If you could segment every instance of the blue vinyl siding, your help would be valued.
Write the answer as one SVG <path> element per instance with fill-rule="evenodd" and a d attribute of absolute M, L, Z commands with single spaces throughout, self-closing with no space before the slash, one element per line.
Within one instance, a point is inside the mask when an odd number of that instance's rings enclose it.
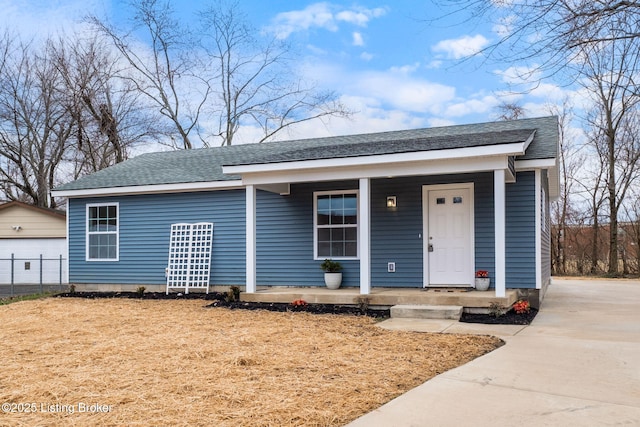
<path fill-rule="evenodd" d="M 421 287 L 423 283 L 423 240 L 421 235 L 423 231 L 422 216 L 422 189 L 421 178 L 399 178 L 397 179 L 382 179 L 372 180 L 371 187 L 371 280 L 372 286 L 385 287 Z M 397 197 L 397 207 L 393 209 L 386 208 L 386 199 L 390 194 Z M 387 262 L 396 262 L 396 273 L 388 273 L 387 268 Z"/>
<path fill-rule="evenodd" d="M 170 224 L 178 222 L 193 222 L 208 221 L 214 223 L 211 274 L 211 285 L 245 284 L 245 190 L 228 190 L 224 191 L 71 199 L 69 203 L 69 227 L 70 283 L 165 284 L 164 270 L 167 264 Z M 493 173 L 375 179 L 371 180 L 371 286 L 376 287 L 423 287 L 423 224 L 422 186 L 427 185 L 474 182 L 475 268 L 488 270 L 491 277 L 495 277 Z M 291 194 L 283 196 L 258 190 L 256 196 L 257 216 L 256 220 L 257 284 L 283 286 L 324 286 L 320 260 L 314 260 L 313 192 L 358 189 L 358 181 L 291 184 Z M 507 185 L 507 288 L 535 287 L 535 176 L 533 172 L 519 172 L 516 183 Z M 85 262 L 86 203 L 119 202 L 120 245 L 118 262 Z M 343 287 L 358 287 L 360 278 L 358 260 L 344 260 Z M 386 208 L 386 197 L 390 195 L 397 196 L 398 207 L 394 210 Z M 396 273 L 387 273 L 387 262 L 396 262 Z"/>
<path fill-rule="evenodd" d="M 436 177 L 415 177 L 371 180 L 371 270 L 372 286 L 383 287 L 423 287 L 423 256 L 422 185 L 470 182 L 475 182 L 475 193 L 476 263 L 493 273 L 494 266 L 493 175 L 489 173 Z M 323 274 L 319 267 L 320 261 L 313 259 L 313 192 L 318 191 L 347 190 L 358 189 L 358 181 L 343 182 L 311 183 L 291 185 L 291 194 L 283 196 L 261 191 L 257 192 L 257 285 L 312 286 L 323 286 Z M 359 260 L 344 260 L 343 286 L 359 287 Z M 386 195 L 397 195 L 398 207 L 395 211 L 386 208 Z M 387 262 L 396 262 L 396 273 L 387 273 Z"/>
<path fill-rule="evenodd" d="M 489 277 L 495 278 L 495 227 L 494 204 L 494 180 L 493 173 L 482 174 L 482 178 L 476 181 L 475 188 L 475 204 L 474 208 L 475 220 L 475 270 L 485 270 L 489 272 Z M 494 287 L 495 281 L 491 280 L 491 286 Z"/>
<path fill-rule="evenodd" d="M 229 191 L 144 195 L 113 197 L 69 199 L 69 279 L 71 283 L 144 284 L 166 284 L 164 273 L 168 259 L 170 224 L 180 222 L 214 222 L 211 270 L 211 284 L 245 284 L 245 192 L 241 190 Z M 119 262 L 98 261 L 94 262 L 85 261 L 86 204 L 119 202 Z"/>
<path fill-rule="evenodd" d="M 424 282 L 423 261 L 423 212 L 422 189 L 424 185 L 463 183 L 474 182 L 475 256 L 476 268 L 483 268 L 493 273 L 494 269 L 493 177 L 491 173 L 379 179 L 372 181 L 371 204 L 372 202 L 371 237 L 372 286 L 385 287 L 422 287 Z M 397 210 L 386 209 L 385 203 L 387 195 L 397 195 Z M 387 262 L 396 262 L 396 273 L 387 273 Z"/>
<path fill-rule="evenodd" d="M 535 204 L 535 172 L 517 172 L 517 183 L 507 184 L 506 193 L 506 288 L 535 288 L 535 213 L 537 208 Z"/>
<path fill-rule="evenodd" d="M 322 261 L 314 260 L 313 191 L 353 190 L 358 188 L 358 181 L 298 184 L 291 185 L 291 194 L 283 196 L 258 190 L 256 207 L 257 213 L 256 229 L 257 241 L 257 285 L 308 286 L 324 286 L 323 272 L 319 267 Z M 340 260 L 344 268 L 342 287 L 359 287 L 359 260 Z"/>
<path fill-rule="evenodd" d="M 546 215 L 542 215 L 542 218 L 546 220 L 541 225 L 541 273 L 542 287 L 545 288 L 549 284 L 551 276 L 551 238 L 550 231 L 551 227 L 550 216 L 551 216 L 549 198 L 549 184 L 547 171 L 542 171 L 541 176 L 541 186 L 545 190 L 541 199 L 542 206 L 540 208 L 546 210 Z"/>

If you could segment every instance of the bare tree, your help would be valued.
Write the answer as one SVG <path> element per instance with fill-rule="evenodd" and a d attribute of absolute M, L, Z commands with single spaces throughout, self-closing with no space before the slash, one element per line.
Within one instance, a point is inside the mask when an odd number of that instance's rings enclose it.
<path fill-rule="evenodd" d="M 293 65 L 294 57 L 287 45 L 250 26 L 237 4 L 215 3 L 199 13 L 196 20 L 200 25 L 191 25 L 189 32 L 183 30 L 172 9 L 170 1 L 154 0 L 133 0 L 135 30 L 143 29 L 150 46 L 150 52 L 145 53 L 144 38 L 135 39 L 132 32 L 124 34 L 94 17 L 91 21 L 101 33 L 109 37 L 118 51 L 137 73 L 130 78 L 141 92 L 159 108 L 160 113 L 170 120 L 181 140 L 180 148 L 194 148 L 193 134 L 197 134 L 202 145 L 209 146 L 214 144 L 231 145 L 239 130 L 244 126 L 259 130 L 261 136 L 257 142 L 263 142 L 281 131 L 301 122 L 335 116 L 346 117 L 351 114 L 340 102 L 334 92 L 318 90 L 314 85 L 297 76 Z"/>
<path fill-rule="evenodd" d="M 87 37 L 76 34 L 70 37 L 60 37 L 54 40 L 49 39 L 47 53 L 55 63 L 64 85 L 58 89 L 66 99 L 70 114 L 75 123 L 75 143 L 65 157 L 74 163 L 74 179 L 83 174 L 97 171 L 126 159 L 130 148 L 146 139 L 154 134 L 153 128 L 154 118 L 150 113 L 150 109 L 140 101 L 141 95 L 129 79 L 125 78 L 127 72 L 113 56 L 109 48 L 96 34 Z"/>
<path fill-rule="evenodd" d="M 0 35 L 0 80 L 2 77 L 5 69 L 6 63 L 9 58 L 9 55 L 12 44 L 12 37 L 10 33 L 6 31 Z"/>
<path fill-rule="evenodd" d="M 600 233 L 602 215 L 602 209 L 606 201 L 605 195 L 604 176 L 605 172 L 604 165 L 606 164 L 605 155 L 601 151 L 597 150 L 597 156 L 591 158 L 590 165 L 593 169 L 586 173 L 592 178 L 587 180 L 580 180 L 579 184 L 582 189 L 581 193 L 585 194 L 589 208 L 586 214 L 587 216 L 586 221 L 591 227 L 590 237 L 591 239 L 591 249 L 590 258 L 591 264 L 589 273 L 596 274 L 600 271 L 599 263 L 600 259 L 600 253 L 602 248 L 599 237 Z"/>
<path fill-rule="evenodd" d="M 5 62 L 5 69 L 0 81 L 0 187 L 10 200 L 24 200 L 39 207 L 55 207 L 55 202 L 48 193 L 54 184 L 57 169 L 73 134 L 73 122 L 69 115 L 65 103 L 61 102 L 58 89 L 62 83 L 60 75 L 52 61 L 27 44 L 13 44 Z"/>
<path fill-rule="evenodd" d="M 525 117 L 526 113 L 524 107 L 515 102 L 505 102 L 500 103 L 496 108 L 498 115 L 497 120 L 500 121 L 517 120 Z"/>
<path fill-rule="evenodd" d="M 566 241 L 567 229 L 570 224 L 574 225 L 579 222 L 578 214 L 573 205 L 574 188 L 579 177 L 579 169 L 585 163 L 584 155 L 580 153 L 578 147 L 569 130 L 573 114 L 572 109 L 566 99 L 561 106 L 551 106 L 549 112 L 559 118 L 559 135 L 560 139 L 559 156 L 560 191 L 558 199 L 551 204 L 551 212 L 553 225 L 551 236 L 552 269 L 554 274 L 567 274 L 567 254 Z"/>
<path fill-rule="evenodd" d="M 605 199 L 609 223 L 608 260 L 608 273 L 614 275 L 618 273 L 618 212 L 631 183 L 630 178 L 637 176 L 637 163 L 635 134 L 628 130 L 636 128 L 640 90 L 637 79 L 640 68 L 640 1 L 571 0 L 527 0 L 505 1 L 479 0 L 443 0 L 443 4 L 456 7 L 456 11 L 478 18 L 492 19 L 501 36 L 498 41 L 486 48 L 483 52 L 487 56 L 502 60 L 526 62 L 529 67 L 522 67 L 529 78 L 535 75 L 547 77 L 564 73 L 570 81 L 581 85 L 592 93 L 597 113 L 588 119 L 587 125 L 595 130 L 592 137 L 598 159 L 606 174 L 603 178 L 605 185 L 603 197 L 594 195 L 591 199 L 594 217 L 597 222 L 600 201 Z"/>
<path fill-rule="evenodd" d="M 292 58 L 289 46 L 273 37 L 262 42 L 255 37 L 261 33 L 247 24 L 247 20 L 240 11 L 237 3 L 227 6 L 219 3 L 210 7 L 200 14 L 203 25 L 209 32 L 203 31 L 203 41 L 206 51 L 216 64 L 220 74 L 218 79 L 220 107 L 217 135 L 221 137 L 223 145 L 231 145 L 234 137 L 241 124 L 260 127 L 263 137 L 257 142 L 263 142 L 284 129 L 299 123 L 328 116 L 347 117 L 350 113 L 337 99 L 336 94 L 330 91 L 319 91 L 300 78 L 295 77 L 295 72 L 291 67 Z"/>
<path fill-rule="evenodd" d="M 630 70 L 640 70 L 640 54 L 637 50 L 637 46 L 631 39 L 619 39 L 595 44 L 584 58 L 584 73 L 590 82 L 590 86 L 597 107 L 588 122 L 598 135 L 594 140 L 596 148 L 604 160 L 603 167 L 606 172 L 605 180 L 608 203 L 609 225 L 609 246 L 608 273 L 614 275 L 619 272 L 618 259 L 618 213 L 630 186 L 637 178 L 640 159 L 640 141 L 638 135 L 640 128 L 640 98 L 638 97 L 634 74 L 629 74 Z"/>
<path fill-rule="evenodd" d="M 130 33 L 122 33 L 113 27 L 95 17 L 90 18 L 90 22 L 103 34 L 110 38 L 114 46 L 135 72 L 129 78 L 140 93 L 144 94 L 149 101 L 156 106 L 160 114 L 169 120 L 173 127 L 173 132 L 169 132 L 169 137 L 177 133 L 175 138 L 180 140 L 178 147 L 188 149 L 194 146 L 190 134 L 200 125 L 198 121 L 211 90 L 208 78 L 204 77 L 196 65 L 198 56 L 191 48 L 194 44 L 187 32 L 174 17 L 170 2 L 159 0 L 136 0 L 131 3 L 134 9 L 133 29 Z M 134 30 L 142 30 L 149 39 L 148 48 L 132 35 Z"/>
<path fill-rule="evenodd" d="M 442 0 L 438 3 L 447 9 L 450 14 L 463 16 L 465 20 L 481 20 L 491 22 L 499 35 L 498 40 L 483 50 L 483 54 L 490 58 L 518 62 L 528 62 L 536 67 L 529 71 L 534 74 L 543 71 L 543 75 L 550 76 L 566 70 L 574 70 L 566 74 L 571 80 L 580 78 L 580 67 L 583 63 L 580 58 L 592 45 L 615 40 L 626 40 L 637 45 L 640 41 L 640 34 L 638 18 L 640 14 L 640 2 L 631 0 L 525 0 L 505 1 L 483 0 Z"/>

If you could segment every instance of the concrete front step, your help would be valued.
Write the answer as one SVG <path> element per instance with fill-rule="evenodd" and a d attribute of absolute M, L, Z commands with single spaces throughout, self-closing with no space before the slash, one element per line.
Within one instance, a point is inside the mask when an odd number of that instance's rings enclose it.
<path fill-rule="evenodd" d="M 463 311 L 463 306 L 445 305 L 417 305 L 395 305 L 390 308 L 390 314 L 391 318 L 407 318 L 430 319 L 448 319 L 459 320 Z"/>

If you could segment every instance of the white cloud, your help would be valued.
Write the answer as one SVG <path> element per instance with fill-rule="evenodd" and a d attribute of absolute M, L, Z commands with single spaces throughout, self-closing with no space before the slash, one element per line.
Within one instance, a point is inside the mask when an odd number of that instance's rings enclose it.
<path fill-rule="evenodd" d="M 514 3 L 514 0 L 491 0 L 491 4 L 496 7 L 499 8 L 505 8 L 512 7 Z"/>
<path fill-rule="evenodd" d="M 333 5 L 325 2 L 308 5 L 305 9 L 283 12 L 276 15 L 268 29 L 275 33 L 278 38 L 285 39 L 295 32 L 308 30 L 314 28 L 319 28 L 334 32 L 339 30 L 338 23 L 347 23 L 361 27 L 365 27 L 371 19 L 382 16 L 386 13 L 386 9 L 381 8 L 369 9 L 364 8 L 338 9 L 342 6 Z"/>
<path fill-rule="evenodd" d="M 477 35 L 473 36 L 465 36 L 455 39 L 442 40 L 432 47 L 433 52 L 441 52 L 446 54 L 447 58 L 454 59 L 459 59 L 477 54 L 485 47 L 486 47 L 489 41 L 483 35 Z"/>
<path fill-rule="evenodd" d="M 361 33 L 359 32 L 353 32 L 352 35 L 352 40 L 353 38 L 352 44 L 355 46 L 363 46 L 365 45 L 363 37 Z"/>
<path fill-rule="evenodd" d="M 416 115 L 400 109 L 390 109 L 382 105 L 381 101 L 373 97 L 350 95 L 344 95 L 339 100 L 356 112 L 351 118 L 332 118 L 324 120 L 322 124 L 315 122 L 303 122 L 285 134 L 280 135 L 277 139 L 288 139 L 331 136 L 379 132 L 427 127 L 429 123 L 425 115 Z"/>
<path fill-rule="evenodd" d="M 366 52 L 362 52 L 360 55 L 360 58 L 365 61 L 369 61 L 373 59 L 374 57 L 374 55 L 370 53 Z"/>
<path fill-rule="evenodd" d="M 507 36 L 513 32 L 513 27 L 517 19 L 516 15 L 510 15 L 503 17 L 499 18 L 497 23 L 492 27 L 493 32 L 497 34 L 498 36 L 503 37 Z"/>
<path fill-rule="evenodd" d="M 438 118 L 433 118 L 428 120 L 428 123 L 429 127 L 440 127 L 451 126 L 456 124 L 454 121 L 446 119 Z"/>
<path fill-rule="evenodd" d="M 517 93 L 506 91 L 498 91 L 494 94 L 500 101 L 500 103 L 506 103 L 519 104 L 521 99 L 525 96 L 521 93 Z"/>
<path fill-rule="evenodd" d="M 485 114 L 491 111 L 499 104 L 499 100 L 493 96 L 485 96 L 478 99 L 470 99 L 452 103 L 446 107 L 444 114 L 447 117 L 460 117 L 473 114 Z"/>
<path fill-rule="evenodd" d="M 512 87 L 520 87 L 524 90 L 530 90 L 539 82 L 542 76 L 536 65 L 531 66 L 513 66 L 503 70 L 495 70 L 494 73 L 500 77 L 503 82 Z"/>
<path fill-rule="evenodd" d="M 441 84 L 428 81 L 424 79 L 410 76 L 405 73 L 368 71 L 357 75 L 357 79 L 352 87 L 360 94 L 367 94 L 380 100 L 391 109 L 398 109 L 415 113 L 429 113 L 436 114 L 442 111 L 445 103 L 452 100 L 455 96 L 455 88 Z"/>
<path fill-rule="evenodd" d="M 511 88 L 512 92 L 518 92 L 526 95 L 530 98 L 537 98 L 546 102 L 561 103 L 565 98 L 582 97 L 583 93 L 579 93 L 573 88 L 568 88 L 560 86 L 542 78 L 542 74 L 535 65 L 530 67 L 522 66 L 513 66 L 503 70 L 496 70 L 495 73 Z"/>
<path fill-rule="evenodd" d="M 363 27 L 367 25 L 371 18 L 376 18 L 382 16 L 386 13 L 386 9 L 382 8 L 368 9 L 364 8 L 360 8 L 356 10 L 348 10 L 339 12 L 335 15 L 337 20 L 346 22 Z"/>
<path fill-rule="evenodd" d="M 0 0 L 0 28 L 5 28 L 16 31 L 26 39 L 37 38 L 43 38 L 63 30 L 67 31 L 79 25 L 82 18 L 89 13 L 100 15 L 105 13 L 105 1 L 97 0 L 69 0 L 62 2 L 58 1 L 34 0 L 27 1 L 11 0 Z"/>
<path fill-rule="evenodd" d="M 407 74 L 411 74 L 418 70 L 420 67 L 420 63 L 417 62 L 412 64 L 400 66 L 394 66 L 389 69 L 393 73 Z"/>
<path fill-rule="evenodd" d="M 440 114 L 446 110 L 446 105 L 455 99 L 455 87 L 433 82 L 416 75 L 416 70 L 420 69 L 420 63 L 394 67 L 387 70 L 377 71 L 373 70 L 357 71 L 350 71 L 336 64 L 318 63 L 317 58 L 312 62 L 308 63 L 302 71 L 308 80 L 317 82 L 323 87 L 330 88 L 344 95 L 348 99 L 375 100 L 375 107 L 392 111 L 402 111 L 410 115 L 422 116 L 420 120 L 425 120 L 427 114 Z M 362 105 L 347 106 L 354 110 L 362 110 Z"/>
<path fill-rule="evenodd" d="M 327 51 L 327 50 L 315 45 L 309 44 L 306 47 L 309 52 L 310 53 L 316 55 L 323 56 L 330 52 Z"/>

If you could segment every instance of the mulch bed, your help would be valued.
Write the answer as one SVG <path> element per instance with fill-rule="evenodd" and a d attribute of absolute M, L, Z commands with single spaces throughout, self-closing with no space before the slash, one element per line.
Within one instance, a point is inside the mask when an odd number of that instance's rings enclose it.
<path fill-rule="evenodd" d="M 256 310 L 264 310 L 278 312 L 306 312 L 316 314 L 339 314 L 361 316 L 366 316 L 374 318 L 387 318 L 391 315 L 389 309 L 374 309 L 362 307 L 331 304 L 313 304 L 293 305 L 289 303 L 278 303 L 227 301 L 227 293 L 212 292 L 208 294 L 200 293 L 185 294 L 181 293 L 149 292 L 140 293 L 136 292 L 75 292 L 73 293 L 62 293 L 55 296 L 62 297 L 74 297 L 94 299 L 99 298 L 120 298 L 154 300 L 199 299 L 214 301 L 206 307 L 225 307 L 231 309 Z M 529 325 L 539 311 L 532 308 L 529 313 L 518 314 L 511 310 L 498 317 L 488 314 L 476 314 L 464 313 L 459 321 L 469 323 Z"/>
<path fill-rule="evenodd" d="M 532 307 L 528 313 L 518 314 L 513 309 L 500 316 L 496 316 L 488 314 L 479 314 L 463 313 L 460 322 L 471 323 L 494 324 L 529 325 L 533 320 L 539 311 L 533 308 Z"/>
<path fill-rule="evenodd" d="M 376 318 L 387 318 L 391 315 L 389 309 L 373 309 L 361 307 L 332 304 L 307 304 L 295 305 L 288 303 L 249 302 L 235 301 L 227 301 L 227 293 L 212 292 L 208 294 L 200 293 L 185 294 L 181 293 L 145 292 L 141 294 L 136 292 L 76 292 L 56 294 L 56 297 L 73 297 L 94 299 L 103 298 L 143 299 L 148 300 L 168 300 L 197 299 L 214 301 L 206 307 L 223 307 L 231 309 L 256 310 L 264 310 L 278 312 L 306 312 L 314 314 L 339 314 L 371 317 Z"/>

